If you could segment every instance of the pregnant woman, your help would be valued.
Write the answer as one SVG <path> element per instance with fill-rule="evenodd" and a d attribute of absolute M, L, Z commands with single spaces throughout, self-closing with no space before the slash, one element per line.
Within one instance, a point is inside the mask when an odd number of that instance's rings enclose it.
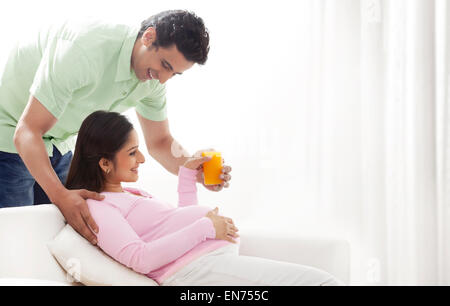
<path fill-rule="evenodd" d="M 232 219 L 220 215 L 217 208 L 213 209 L 198 205 L 196 184 L 197 176 L 202 169 L 202 164 L 211 158 L 195 156 L 187 160 L 184 166 L 180 167 L 178 189 L 179 198 L 177 207 L 153 196 L 143 190 L 122 186 L 122 182 L 136 182 L 138 178 L 138 167 L 146 161 L 139 149 L 138 136 L 132 125 L 124 116 L 114 112 L 97 111 L 88 116 L 83 122 L 80 129 L 66 184 L 67 189 L 86 189 L 98 192 L 105 196 L 101 201 L 91 200 L 87 201 L 91 214 L 99 228 L 97 235 L 97 245 L 107 254 L 124 265 L 151 278 L 161 285 L 205 286 L 226 285 L 256 286 L 287 285 L 341 285 L 341 282 L 326 272 L 310 267 L 254 257 L 238 255 L 239 243 L 238 230 Z"/>

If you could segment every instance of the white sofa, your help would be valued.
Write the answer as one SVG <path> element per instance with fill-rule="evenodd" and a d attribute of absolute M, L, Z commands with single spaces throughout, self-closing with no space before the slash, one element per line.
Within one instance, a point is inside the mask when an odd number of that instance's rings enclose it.
<path fill-rule="evenodd" d="M 81 285 L 78 283 L 74 283 L 72 278 L 68 276 L 48 250 L 47 243 L 57 235 L 65 225 L 65 219 L 58 209 L 52 204 L 45 205 L 9 208 L 0 208 L 0 285 Z M 345 283 L 349 284 L 350 260 L 350 248 L 348 242 L 342 240 L 294 236 L 281 238 L 264 234 L 245 232 L 241 231 L 241 242 L 240 253 L 244 255 L 256 256 L 313 266 L 329 272 Z"/>

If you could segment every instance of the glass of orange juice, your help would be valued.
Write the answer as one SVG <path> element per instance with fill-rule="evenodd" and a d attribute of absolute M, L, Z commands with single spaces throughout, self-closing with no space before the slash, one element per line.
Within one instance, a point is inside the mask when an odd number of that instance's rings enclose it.
<path fill-rule="evenodd" d="M 223 183 L 222 179 L 220 179 L 221 171 L 223 166 L 222 161 L 222 157 L 220 152 L 210 151 L 206 151 L 208 152 L 202 152 L 202 156 L 208 156 L 213 158 L 209 161 L 203 163 L 204 181 L 205 186 L 206 185 L 217 185 Z"/>

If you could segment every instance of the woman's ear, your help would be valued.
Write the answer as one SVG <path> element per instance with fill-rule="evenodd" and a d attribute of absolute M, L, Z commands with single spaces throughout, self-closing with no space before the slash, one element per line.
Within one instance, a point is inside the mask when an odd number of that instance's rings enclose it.
<path fill-rule="evenodd" d="M 111 162 L 107 159 L 102 157 L 99 162 L 99 165 L 103 172 L 107 173 L 108 174 L 111 170 Z"/>

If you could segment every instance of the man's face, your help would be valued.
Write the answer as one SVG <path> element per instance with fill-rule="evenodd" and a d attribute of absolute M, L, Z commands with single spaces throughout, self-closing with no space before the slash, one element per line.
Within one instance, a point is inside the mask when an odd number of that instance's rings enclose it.
<path fill-rule="evenodd" d="M 158 79 L 161 84 L 163 84 L 172 77 L 177 74 L 181 74 L 193 66 L 194 62 L 188 61 L 185 58 L 178 50 L 175 45 L 167 48 L 158 47 L 158 51 L 152 44 L 156 38 L 156 32 L 154 28 L 148 28 L 136 42 L 132 53 L 131 66 L 139 80 L 144 81 L 154 79 Z"/>

